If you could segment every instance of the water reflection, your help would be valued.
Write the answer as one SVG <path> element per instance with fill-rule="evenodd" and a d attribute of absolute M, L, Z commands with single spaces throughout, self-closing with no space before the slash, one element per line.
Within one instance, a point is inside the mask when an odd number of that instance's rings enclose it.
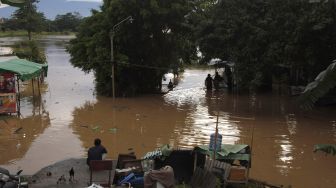
<path fill-rule="evenodd" d="M 163 144 L 170 143 L 175 146 L 178 145 L 174 135 L 174 130 L 176 126 L 182 126 L 178 123 L 183 121 L 186 113 L 182 111 L 177 110 L 174 106 L 162 105 L 162 99 L 148 96 L 131 99 L 116 99 L 113 103 L 113 100 L 109 98 L 99 97 L 96 103 L 87 103 L 80 108 L 76 108 L 73 114 L 74 119 L 71 125 L 84 143 L 84 147 L 87 148 L 92 145 L 92 140 L 96 137 L 100 137 L 110 152 L 108 154 L 109 157 L 116 158 L 119 152 L 127 152 L 129 148 L 133 148 L 136 153 L 141 156 L 146 152 L 151 150 Z"/>
<path fill-rule="evenodd" d="M 23 128 L 20 132 L 21 137 L 13 136 L 10 131 L 0 135 L 1 144 L 0 150 L 9 150 L 4 154 L 0 154 L 0 164 L 14 171 L 18 168 L 23 168 L 25 174 L 32 174 L 42 167 L 65 158 L 72 157 L 81 157 L 84 152 L 79 139 L 74 135 L 69 127 L 69 123 L 72 119 L 72 111 L 73 107 L 82 104 L 83 101 L 94 100 L 93 91 L 93 75 L 86 75 L 78 69 L 72 68 L 69 63 L 69 55 L 65 50 L 65 45 L 64 41 L 68 41 L 69 37 L 52 37 L 52 40 L 48 39 L 44 39 L 40 40 L 40 46 L 45 48 L 49 65 L 49 74 L 45 81 L 45 84 L 41 85 L 41 98 L 32 95 L 32 86 L 30 82 L 24 83 L 20 88 L 25 88 L 21 95 L 21 118 L 7 117 L 11 121 L 16 121 L 16 125 L 15 129 L 21 124 Z M 11 45 L 22 38 L 1 38 L 1 44 Z M 25 152 L 17 153 L 16 147 Z M 2 133 L 2 127 L 0 127 L 0 133 Z"/>
<path fill-rule="evenodd" d="M 313 145 L 320 143 L 336 143 L 335 108 L 319 108 L 311 112 L 302 112 L 296 107 L 294 98 L 268 94 L 239 95 L 225 91 L 217 92 L 206 92 L 203 87 L 205 76 L 215 70 L 186 70 L 182 75 L 178 85 L 170 92 L 164 95 L 149 95 L 132 98 L 119 98 L 114 101 L 110 98 L 96 96 L 94 89 L 94 78 L 92 74 L 86 74 L 69 64 L 69 55 L 65 50 L 67 38 L 61 37 L 51 37 L 40 40 L 41 46 L 45 48 L 49 65 L 49 74 L 43 87 L 41 100 L 36 100 L 31 95 L 31 83 L 25 84 L 26 89 L 21 104 L 22 117 L 18 118 L 11 117 L 0 121 L 0 164 L 14 171 L 21 166 L 25 173 L 30 174 L 51 163 L 70 157 L 85 157 L 87 148 L 91 146 L 94 138 L 100 137 L 110 153 L 108 157 L 115 158 L 120 153 L 128 152 L 131 147 L 139 157 L 146 152 L 154 149 L 162 144 L 169 144 L 175 147 L 184 148 L 190 148 L 199 144 L 208 144 L 210 134 L 214 132 L 218 115 L 218 128 L 223 137 L 223 143 L 243 143 L 252 145 L 252 162 L 251 177 L 277 184 L 281 184 L 311 188 L 316 187 L 333 188 L 336 184 L 335 166 L 331 165 L 336 162 L 336 157 L 312 152 Z M 9 44 L 21 39 L 1 39 L 3 43 Z M 17 134 L 12 133 L 22 126 L 24 128 Z"/>
<path fill-rule="evenodd" d="M 0 144 L 1 142 L 0 149 L 1 153 L 0 157 L 0 161 L 7 161 L 10 163 L 14 163 L 18 160 L 22 158 L 27 153 L 31 146 L 33 141 L 50 125 L 50 121 L 49 117 L 45 114 L 34 114 L 36 115 L 20 118 L 16 118 L 10 117 L 12 118 L 3 117 L 0 122 L 1 126 L 0 133 Z M 25 126 L 30 124 L 30 127 Z"/>

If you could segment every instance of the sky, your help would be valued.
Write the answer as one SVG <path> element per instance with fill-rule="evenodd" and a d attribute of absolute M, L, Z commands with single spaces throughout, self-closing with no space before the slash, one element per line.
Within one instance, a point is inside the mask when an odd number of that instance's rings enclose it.
<path fill-rule="evenodd" d="M 45 14 L 46 18 L 53 20 L 57 14 L 64 14 L 70 12 L 79 12 L 83 17 L 91 15 L 90 9 L 99 9 L 100 5 L 102 5 L 102 0 L 40 0 L 40 1 L 37 5 L 38 10 L 39 12 L 43 12 Z M 0 9 L 0 17 L 10 18 L 11 14 L 18 8 L 8 6 L 4 6 L 2 5 Z"/>

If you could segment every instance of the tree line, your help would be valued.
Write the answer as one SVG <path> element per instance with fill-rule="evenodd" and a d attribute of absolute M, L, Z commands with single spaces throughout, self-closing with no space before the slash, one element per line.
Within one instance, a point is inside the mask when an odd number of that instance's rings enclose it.
<path fill-rule="evenodd" d="M 232 60 L 236 63 L 236 71 L 239 72 L 237 81 L 241 89 L 266 88 L 271 88 L 272 84 L 275 80 L 281 80 L 289 85 L 305 85 L 310 82 L 336 58 L 336 16 L 335 1 L 331 0 L 327 1 L 276 0 L 222 0 L 212 7 L 209 19 L 204 20 L 198 25 L 197 34 L 197 40 L 201 51 L 206 59 L 213 57 Z"/>
<path fill-rule="evenodd" d="M 10 18 L 4 18 L 2 24 L 1 22 L 0 27 L 3 32 L 8 31 L 26 30 L 30 39 L 31 37 L 31 32 L 40 32 L 44 31 L 49 32 L 76 32 L 79 25 L 82 22 L 83 18 L 78 12 L 71 12 L 64 14 L 60 14 L 56 16 L 54 20 L 47 19 L 43 13 L 38 11 L 36 5 L 40 1 L 34 0 L 28 0 L 24 5 L 16 10 Z"/>
<path fill-rule="evenodd" d="M 237 87 L 242 90 L 271 89 L 273 82 L 280 81 L 289 85 L 304 85 L 311 81 L 336 58 L 336 10 L 334 1 L 269 0 L 193 0 L 144 0 L 140 1 L 122 0 L 104 0 L 101 10 L 97 10 L 81 24 L 78 31 L 77 38 L 72 40 L 68 49 L 71 55 L 71 61 L 73 65 L 87 71 L 92 71 L 96 74 L 97 88 L 99 93 L 107 95 L 111 94 L 111 41 L 110 32 L 119 21 L 131 15 L 134 19 L 133 23 L 126 23 L 119 25 L 114 38 L 114 46 L 116 73 L 115 72 L 117 95 L 132 95 L 138 93 L 152 92 L 158 89 L 163 75 L 169 71 L 174 71 L 183 65 L 195 63 L 200 64 L 208 62 L 212 58 L 234 61 Z M 157 68 L 143 68 L 147 66 Z"/>
<path fill-rule="evenodd" d="M 16 29 L 23 28 L 30 33 L 38 30 L 59 31 L 71 30 L 77 32 L 76 38 L 71 40 L 68 50 L 71 55 L 71 63 L 86 72 L 93 71 L 96 77 L 97 91 L 104 95 L 110 95 L 112 90 L 112 64 L 115 65 L 115 86 L 118 96 L 128 96 L 160 90 L 161 79 L 166 72 L 176 72 L 186 64 L 204 64 L 214 57 L 235 62 L 235 77 L 236 87 L 241 90 L 271 89 L 274 82 L 279 82 L 291 85 L 305 85 L 314 79 L 318 73 L 326 68 L 336 57 L 336 14 L 335 1 L 331 0 L 324 1 L 280 0 L 143 0 L 104 0 L 100 10 L 93 10 L 92 15 L 83 19 L 79 14 L 73 13 L 58 15 L 54 21 L 49 21 L 40 13 L 36 9 L 37 0 L 29 0 L 25 6 L 16 11 L 12 18 L 6 21 L 7 26 L 14 19 Z M 133 22 L 119 22 L 131 15 Z M 113 48 L 114 62 L 111 62 L 111 50 L 113 42 Z"/>

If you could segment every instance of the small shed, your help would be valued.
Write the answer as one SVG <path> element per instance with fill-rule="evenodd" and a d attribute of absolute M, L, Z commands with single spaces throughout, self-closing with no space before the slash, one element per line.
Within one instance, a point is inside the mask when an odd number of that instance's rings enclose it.
<path fill-rule="evenodd" d="M 48 66 L 47 64 L 40 64 L 36 63 L 23 59 L 21 59 L 15 56 L 2 56 L 0 59 L 0 113 L 20 113 L 20 92 L 19 81 L 25 81 L 29 80 L 46 75 L 47 70 Z M 38 86 L 40 83 L 38 79 Z M 17 85 L 17 91 L 15 86 L 15 85 Z"/>

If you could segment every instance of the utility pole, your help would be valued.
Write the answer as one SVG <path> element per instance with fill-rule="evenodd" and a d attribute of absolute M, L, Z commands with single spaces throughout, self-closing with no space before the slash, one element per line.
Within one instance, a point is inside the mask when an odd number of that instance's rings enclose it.
<path fill-rule="evenodd" d="M 132 22 L 133 20 L 132 16 L 129 16 L 127 17 L 116 24 L 115 24 L 110 32 L 110 36 L 111 50 L 111 62 L 112 70 L 111 74 L 112 84 L 112 96 L 114 100 L 115 98 L 115 69 L 114 52 L 114 39 L 115 31 L 120 24 L 126 21 L 128 21 Z"/>
<path fill-rule="evenodd" d="M 112 71 L 111 75 L 112 83 L 112 96 L 114 100 L 115 98 L 115 69 L 114 54 L 114 46 L 113 42 L 114 38 L 114 30 L 113 28 L 110 32 L 110 36 L 111 48 L 111 59 Z"/>

